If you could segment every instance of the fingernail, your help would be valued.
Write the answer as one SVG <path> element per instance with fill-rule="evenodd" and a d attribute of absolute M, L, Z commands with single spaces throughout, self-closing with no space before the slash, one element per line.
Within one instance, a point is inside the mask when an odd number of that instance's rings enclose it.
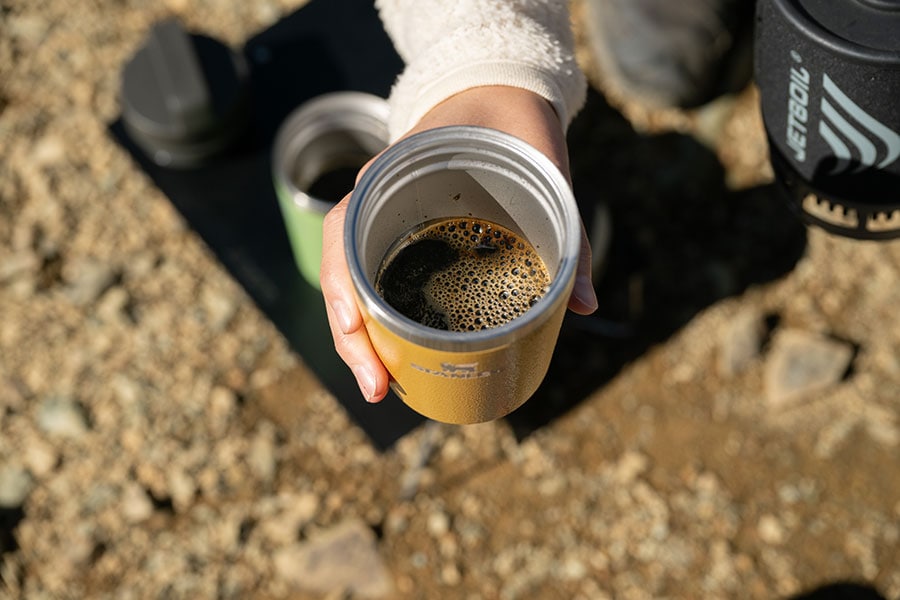
<path fill-rule="evenodd" d="M 585 275 L 581 275 L 576 277 L 573 293 L 577 300 L 593 311 L 597 309 L 598 305 L 598 301 L 594 290 L 592 281 L 590 277 Z"/>
<path fill-rule="evenodd" d="M 350 312 L 348 306 L 342 300 L 335 300 L 331 303 L 331 307 L 340 328 L 343 333 L 346 334 L 350 333 L 352 326 Z"/>
<path fill-rule="evenodd" d="M 359 387 L 366 401 L 371 403 L 376 389 L 376 382 L 374 374 L 367 368 L 361 365 L 357 365 L 351 368 L 353 372 Z"/>

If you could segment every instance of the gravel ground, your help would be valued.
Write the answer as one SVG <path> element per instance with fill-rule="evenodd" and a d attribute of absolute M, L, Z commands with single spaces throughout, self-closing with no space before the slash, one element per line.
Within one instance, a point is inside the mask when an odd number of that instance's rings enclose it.
<path fill-rule="evenodd" d="M 13 598 L 792 598 L 834 582 L 855 582 L 850 598 L 900 598 L 900 320 L 900 243 L 861 243 L 799 229 L 767 204 L 770 176 L 754 89 L 693 114 L 653 112 L 595 96 L 571 132 L 576 189 L 593 190 L 610 205 L 614 230 L 607 269 L 598 278 L 602 315 L 561 338 L 561 352 L 572 351 L 580 367 L 552 375 L 565 412 L 522 438 L 507 421 L 462 427 L 426 424 L 380 454 L 160 193 L 105 131 L 118 114 L 118 72 L 156 19 L 175 13 L 191 26 L 236 45 L 305 2 L 287 1 L 3 0 L 0 4 L 0 524 L 0 593 Z M 613 336 L 610 327 L 630 319 L 640 332 Z M 706 225 L 733 225 L 718 233 L 694 226 L 702 214 Z"/>

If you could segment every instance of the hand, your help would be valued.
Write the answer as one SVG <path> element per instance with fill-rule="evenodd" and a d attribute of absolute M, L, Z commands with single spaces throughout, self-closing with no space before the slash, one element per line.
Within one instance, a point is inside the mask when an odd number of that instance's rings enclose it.
<path fill-rule="evenodd" d="M 404 137 L 433 128 L 452 125 L 473 125 L 493 128 L 518 137 L 541 151 L 570 179 L 564 132 L 551 105 L 540 96 L 522 89 L 500 86 L 485 86 L 464 91 L 446 100 L 431 110 Z M 349 194 L 326 215 L 323 227 L 323 250 L 320 279 L 330 327 L 337 352 L 354 374 L 364 398 L 369 402 L 378 402 L 387 394 L 390 375 L 376 354 L 364 326 L 346 261 L 343 236 L 344 222 Z M 568 304 L 569 309 L 579 314 L 591 314 L 598 306 L 591 279 L 591 252 L 587 237 L 582 226 L 582 244 L 574 289 Z M 371 161 L 357 174 L 358 181 Z"/>

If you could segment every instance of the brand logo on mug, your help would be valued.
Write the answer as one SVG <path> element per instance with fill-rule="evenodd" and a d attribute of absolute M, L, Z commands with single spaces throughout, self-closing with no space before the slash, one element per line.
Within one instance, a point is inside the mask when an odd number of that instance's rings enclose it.
<path fill-rule="evenodd" d="M 477 362 L 460 364 L 447 363 L 445 362 L 440 364 L 440 370 L 436 369 L 432 369 L 413 363 L 410 366 L 414 369 L 427 374 L 453 379 L 474 379 L 488 377 L 499 372 L 499 370 L 480 370 Z"/>
<path fill-rule="evenodd" d="M 837 165 L 832 169 L 832 173 L 850 170 L 856 160 L 854 172 L 871 167 L 883 169 L 895 161 L 900 155 L 900 135 L 887 127 L 866 112 L 850 99 L 833 81 L 827 74 L 823 74 L 823 87 L 826 93 L 822 97 L 820 105 L 823 117 L 819 124 L 819 133 L 828 144 L 839 161 Z M 851 151 L 849 144 L 855 147 L 855 152 Z M 877 146 L 871 139 L 881 143 Z"/>
<path fill-rule="evenodd" d="M 884 169 L 900 157 L 900 135 L 870 115 L 848 96 L 827 74 L 822 73 L 822 90 L 819 106 L 821 114 L 817 129 L 819 134 L 828 145 L 837 161 L 831 171 L 832 175 L 843 171 L 857 172 L 867 168 Z M 810 72 L 800 65 L 791 67 L 788 91 L 788 119 L 786 131 L 786 143 L 794 152 L 795 161 L 802 162 L 806 161 L 808 108 L 810 96 Z M 801 56 L 795 51 L 791 51 L 791 57 L 797 63 L 803 62 Z"/>

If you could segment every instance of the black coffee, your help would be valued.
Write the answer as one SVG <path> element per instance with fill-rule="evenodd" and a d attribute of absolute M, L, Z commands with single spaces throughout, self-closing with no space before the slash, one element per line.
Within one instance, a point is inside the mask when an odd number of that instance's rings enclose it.
<path fill-rule="evenodd" d="M 318 199 L 337 202 L 353 189 L 355 183 L 355 179 L 362 165 L 357 166 L 345 166 L 330 170 L 323 173 L 310 184 L 307 193 L 311 196 Z"/>
<path fill-rule="evenodd" d="M 468 218 L 450 218 L 426 222 L 401 239 L 386 253 L 376 278 L 376 291 L 390 305 L 407 317 L 432 328 L 454 331 L 474 331 L 500 326 L 523 314 L 545 294 L 550 284 L 550 277 L 545 265 L 529 242 L 522 237 L 496 223 Z"/>

